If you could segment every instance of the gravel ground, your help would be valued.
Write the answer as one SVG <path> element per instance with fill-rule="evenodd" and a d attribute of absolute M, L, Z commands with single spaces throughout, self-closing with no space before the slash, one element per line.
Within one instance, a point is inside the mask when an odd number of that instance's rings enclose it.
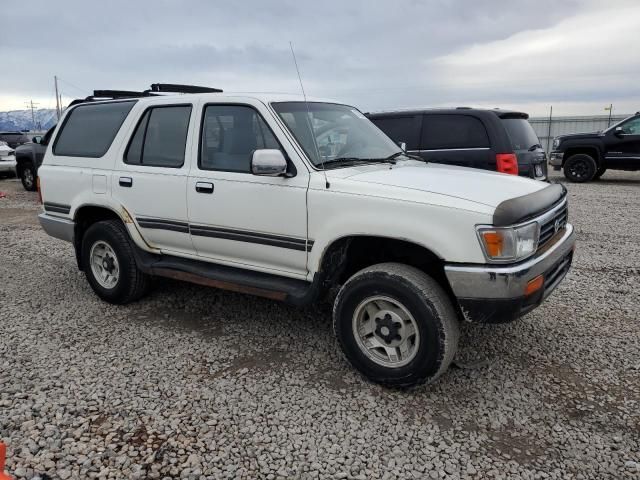
<path fill-rule="evenodd" d="M 8 197 L 0 200 L 0 436 L 8 445 L 7 471 L 18 478 L 364 478 L 508 478 L 619 479 L 640 477 L 640 201 L 640 173 L 607 173 L 601 182 L 569 186 L 571 220 L 577 228 L 578 248 L 573 270 L 545 304 L 516 323 L 499 326 L 463 326 L 459 364 L 434 384 L 407 391 L 390 390 L 368 383 L 347 365 L 332 334 L 327 306 L 300 310 L 267 300 L 170 281 L 160 281 L 152 294 L 134 305 L 115 307 L 99 301 L 76 266 L 71 245 L 46 236 L 37 223 L 36 195 L 23 191 L 16 180 L 0 181 Z"/>

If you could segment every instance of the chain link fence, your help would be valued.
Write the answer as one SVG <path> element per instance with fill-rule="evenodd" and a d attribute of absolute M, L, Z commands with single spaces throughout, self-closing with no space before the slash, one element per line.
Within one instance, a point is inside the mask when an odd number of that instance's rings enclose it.
<path fill-rule="evenodd" d="M 554 137 L 565 134 L 601 131 L 630 116 L 632 114 L 618 114 L 610 116 L 606 115 L 582 116 L 566 116 L 550 117 L 533 117 L 528 120 L 535 130 L 542 145 L 548 153 L 552 150 L 552 142 Z"/>

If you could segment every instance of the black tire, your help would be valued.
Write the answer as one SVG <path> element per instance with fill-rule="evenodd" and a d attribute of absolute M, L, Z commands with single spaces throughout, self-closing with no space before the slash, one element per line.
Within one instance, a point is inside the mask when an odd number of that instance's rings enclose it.
<path fill-rule="evenodd" d="M 598 169 L 595 160 L 590 155 L 584 154 L 575 154 L 567 159 L 564 165 L 564 174 L 566 178 L 572 182 L 578 183 L 582 183 L 590 181 L 594 178 Z"/>
<path fill-rule="evenodd" d="M 601 178 L 604 173 L 606 172 L 607 168 L 605 167 L 599 167 L 594 177 L 593 176 L 593 180 L 597 180 Z"/>
<path fill-rule="evenodd" d="M 37 187 L 36 177 L 36 173 L 32 163 L 30 162 L 25 162 L 20 168 L 20 178 L 22 182 L 24 189 L 28 191 L 36 191 Z"/>
<path fill-rule="evenodd" d="M 148 291 L 150 282 L 149 276 L 143 273 L 138 269 L 135 259 L 132 245 L 124 225 L 119 220 L 107 220 L 94 223 L 89 227 L 83 236 L 81 258 L 84 272 L 91 287 L 100 298 L 112 304 L 125 304 L 139 299 Z M 115 254 L 118 267 L 117 281 L 114 286 L 107 288 L 101 284 L 93 270 L 90 259 L 92 248 L 99 242 L 103 242 L 109 246 Z"/>
<path fill-rule="evenodd" d="M 406 387 L 434 381 L 447 370 L 456 353 L 459 337 L 458 318 L 448 295 L 435 280 L 423 272 L 413 267 L 396 263 L 383 263 L 366 268 L 353 275 L 343 286 L 339 292 L 334 303 L 333 320 L 334 331 L 345 356 L 356 369 L 372 381 L 389 386 Z M 411 315 L 415 321 L 420 340 L 412 344 L 417 353 L 404 365 L 391 367 L 382 365 L 374 361 L 364 346 L 361 347 L 354 331 L 354 319 L 361 306 L 368 300 L 377 296 L 390 298 L 404 307 Z M 372 318 L 367 313 L 368 321 L 375 321 L 376 328 L 375 335 L 379 335 L 380 323 L 385 321 L 388 316 Z M 377 341 L 382 343 L 383 337 L 378 336 Z"/>

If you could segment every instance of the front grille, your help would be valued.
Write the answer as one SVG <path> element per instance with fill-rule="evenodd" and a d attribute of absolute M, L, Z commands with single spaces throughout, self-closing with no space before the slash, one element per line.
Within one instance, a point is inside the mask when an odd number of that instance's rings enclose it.
<path fill-rule="evenodd" d="M 541 225 L 538 249 L 543 248 L 548 241 L 560 230 L 566 226 L 568 219 L 568 205 L 566 202 L 563 207 L 557 211 L 554 215 Z"/>

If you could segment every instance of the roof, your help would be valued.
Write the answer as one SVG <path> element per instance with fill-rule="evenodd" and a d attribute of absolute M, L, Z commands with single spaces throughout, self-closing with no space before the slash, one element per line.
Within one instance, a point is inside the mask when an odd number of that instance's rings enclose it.
<path fill-rule="evenodd" d="M 208 100 L 219 102 L 224 100 L 233 101 L 240 101 L 248 99 L 258 100 L 264 103 L 279 102 L 304 102 L 305 98 L 301 95 L 280 93 L 234 92 L 225 92 L 223 93 L 200 93 L 178 94 L 167 94 L 136 97 L 122 97 L 115 99 L 103 98 L 105 99 L 85 100 L 94 103 L 108 103 L 116 101 L 123 101 L 134 100 L 143 103 L 155 103 L 160 100 L 173 99 L 183 102 L 193 98 L 204 98 L 206 102 Z M 338 101 L 323 98 L 307 97 L 306 102 L 343 103 Z M 84 103 L 84 100 L 80 99 L 73 104 Z"/>
<path fill-rule="evenodd" d="M 415 115 L 427 113 L 434 114 L 443 114 L 466 113 L 481 114 L 492 113 L 501 118 L 507 118 L 511 117 L 522 118 L 528 118 L 528 114 L 519 111 L 500 109 L 489 109 L 465 107 L 454 107 L 450 108 L 433 108 L 411 109 L 402 110 L 380 111 L 367 113 L 368 116 L 375 117 L 386 115 Z"/>

